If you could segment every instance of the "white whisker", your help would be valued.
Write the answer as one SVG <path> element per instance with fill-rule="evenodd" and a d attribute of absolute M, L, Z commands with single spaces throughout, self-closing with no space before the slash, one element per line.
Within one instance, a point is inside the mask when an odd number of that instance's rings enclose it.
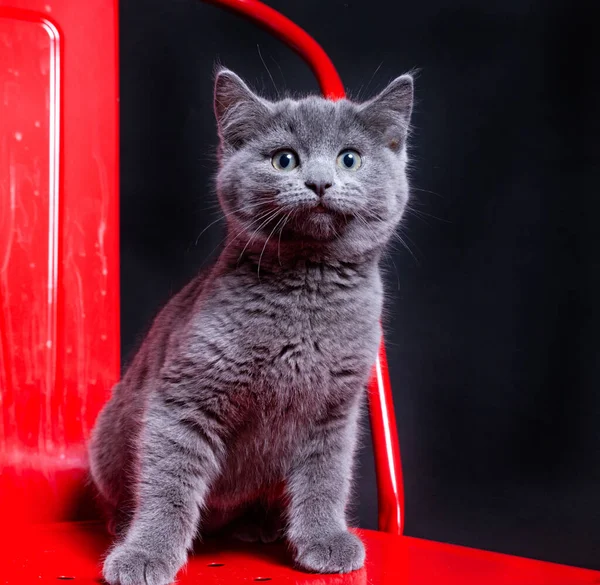
<path fill-rule="evenodd" d="M 270 238 L 276 230 L 279 225 L 285 218 L 285 216 L 282 217 L 282 218 L 278 220 L 273 229 L 268 236 L 263 246 L 261 253 L 259 257 L 257 272 L 257 277 L 260 282 L 260 267 L 263 255 L 265 251 L 267 245 Z"/>
<path fill-rule="evenodd" d="M 285 217 L 285 220 L 281 227 L 279 231 L 278 246 L 278 257 L 279 265 L 281 266 L 280 250 L 282 233 L 285 226 L 291 218 L 294 212 L 292 209 Z"/>
<path fill-rule="evenodd" d="M 257 233 L 261 229 L 265 226 L 279 214 L 281 210 L 277 209 L 268 215 L 268 217 L 258 227 L 252 234 L 248 240 L 248 241 L 242 250 L 238 258 L 238 265 L 245 251 Z"/>
<path fill-rule="evenodd" d="M 230 216 L 235 213 L 242 211 L 249 211 L 264 204 L 264 202 L 258 202 L 260 203 L 248 204 L 244 205 L 238 208 L 230 210 L 226 213 L 222 212 L 220 216 L 203 229 L 197 237 L 194 245 L 197 246 L 200 238 L 208 229 L 220 221 Z"/>

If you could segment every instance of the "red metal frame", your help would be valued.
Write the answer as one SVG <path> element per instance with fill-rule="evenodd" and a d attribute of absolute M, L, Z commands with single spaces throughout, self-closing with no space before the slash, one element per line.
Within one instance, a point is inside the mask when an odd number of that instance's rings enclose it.
<path fill-rule="evenodd" d="M 84 447 L 92 424 L 119 374 L 118 217 L 118 127 L 117 0 L 0 0 L 0 88 L 3 92 L 0 102 L 0 497 L 2 581 L 8 585 L 73 580 L 98 583 L 101 559 L 110 541 L 99 523 L 63 522 L 82 519 L 90 509 L 88 500 L 81 508 L 87 465 Z M 178 576 L 178 583 L 230 584 L 271 579 L 295 585 L 410 585 L 477 585 L 568 585 L 600 583 L 600 573 L 401 536 L 403 497 L 399 449 L 385 353 L 382 342 L 369 393 L 378 480 L 379 522 L 382 532 L 358 531 L 368 551 L 365 568 L 347 575 L 309 575 L 292 570 L 285 548 L 205 543 Z M 307 34 L 275 11 L 254 0 L 208 0 L 247 15 L 289 43 L 310 63 L 326 96 L 336 100 L 345 96 L 341 82 L 325 53 Z"/>
<path fill-rule="evenodd" d="M 209 3 L 222 6 L 241 14 L 256 23 L 265 28 L 271 33 L 276 36 L 295 51 L 308 63 L 319 82 L 323 95 L 329 99 L 340 99 L 345 97 L 345 90 L 340 78 L 333 64 L 325 52 L 317 42 L 301 28 L 289 19 L 270 7 L 257 0 L 205 0 Z"/>
<path fill-rule="evenodd" d="M 0 109 L 0 513 L 6 525 L 14 522 L 67 520 L 80 517 L 87 472 L 86 442 L 98 412 L 119 374 L 118 125 L 117 8 L 116 1 L 25 0 L 0 0 L 0 87 L 3 91 Z"/>
<path fill-rule="evenodd" d="M 389 533 L 399 535 L 403 534 L 404 522 L 404 491 L 400 452 L 393 401 L 384 342 L 382 338 L 378 357 L 369 387 L 369 407 L 373 445 L 374 450 L 378 492 L 378 524 L 379 530 Z"/>

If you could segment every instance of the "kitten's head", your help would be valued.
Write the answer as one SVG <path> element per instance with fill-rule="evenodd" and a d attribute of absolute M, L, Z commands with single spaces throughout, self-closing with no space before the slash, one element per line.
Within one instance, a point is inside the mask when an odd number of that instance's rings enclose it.
<path fill-rule="evenodd" d="M 274 102 L 259 97 L 233 72 L 222 68 L 217 74 L 215 88 L 215 109 L 220 139 L 220 168 L 216 185 L 231 231 L 250 244 L 264 249 L 269 238 L 280 246 L 291 246 L 325 250 L 341 259 L 363 254 L 383 246 L 393 233 L 403 213 L 408 197 L 406 170 L 406 141 L 413 100 L 413 80 L 408 74 L 395 79 L 376 97 L 364 103 L 354 103 L 348 100 L 332 101 L 313 96 L 298 100 L 286 99 Z"/>

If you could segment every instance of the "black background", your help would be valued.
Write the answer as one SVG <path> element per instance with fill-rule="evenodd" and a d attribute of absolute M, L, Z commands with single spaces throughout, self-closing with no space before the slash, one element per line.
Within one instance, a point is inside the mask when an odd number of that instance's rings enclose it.
<path fill-rule="evenodd" d="M 406 217 L 402 233 L 411 253 L 399 245 L 386 265 L 389 298 L 386 328 L 406 487 L 406 530 L 407 534 L 600 569 L 600 326 L 599 232 L 598 228 L 600 109 L 598 31 L 591 4 L 544 0 L 417 1 L 412 2 L 308 0 L 289 2 L 268 0 L 318 39 L 336 64 L 351 96 L 370 96 L 398 74 L 418 67 L 412 150 L 415 213 Z M 279 91 L 318 91 L 312 73 L 289 49 L 241 18 L 193 0 L 121 0 L 122 165 L 122 329 L 124 358 L 128 357 L 159 307 L 217 251 L 223 235 L 220 221 L 199 235 L 218 215 L 212 190 L 216 136 L 211 104 L 213 64 L 218 59 L 268 95 L 276 95 L 267 67 Z M 363 527 L 376 527 L 376 494 L 370 448 L 361 452 L 355 518 Z"/>

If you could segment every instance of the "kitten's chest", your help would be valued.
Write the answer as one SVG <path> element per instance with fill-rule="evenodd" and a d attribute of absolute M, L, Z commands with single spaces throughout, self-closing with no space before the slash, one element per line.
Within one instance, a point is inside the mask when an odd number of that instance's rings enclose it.
<path fill-rule="evenodd" d="M 203 367 L 235 389 L 237 406 L 244 410 L 250 405 L 276 415 L 300 404 L 304 410 L 322 410 L 326 404 L 345 394 L 351 394 L 364 386 L 377 352 L 382 295 L 379 274 L 376 268 L 368 275 L 319 268 L 269 280 L 266 275 L 259 281 L 255 273 L 232 273 L 222 278 L 206 299 L 191 329 L 190 353 L 198 357 Z"/>
<path fill-rule="evenodd" d="M 346 383 L 358 383 L 372 364 L 378 343 L 379 329 L 380 300 L 375 291 L 365 289 L 351 292 L 320 290 L 316 287 L 299 293 L 276 294 L 262 298 L 266 312 L 256 312 L 245 323 L 244 346 L 243 350 L 252 356 L 253 378 L 257 383 L 266 388 L 285 389 L 290 393 L 329 388 Z"/>

